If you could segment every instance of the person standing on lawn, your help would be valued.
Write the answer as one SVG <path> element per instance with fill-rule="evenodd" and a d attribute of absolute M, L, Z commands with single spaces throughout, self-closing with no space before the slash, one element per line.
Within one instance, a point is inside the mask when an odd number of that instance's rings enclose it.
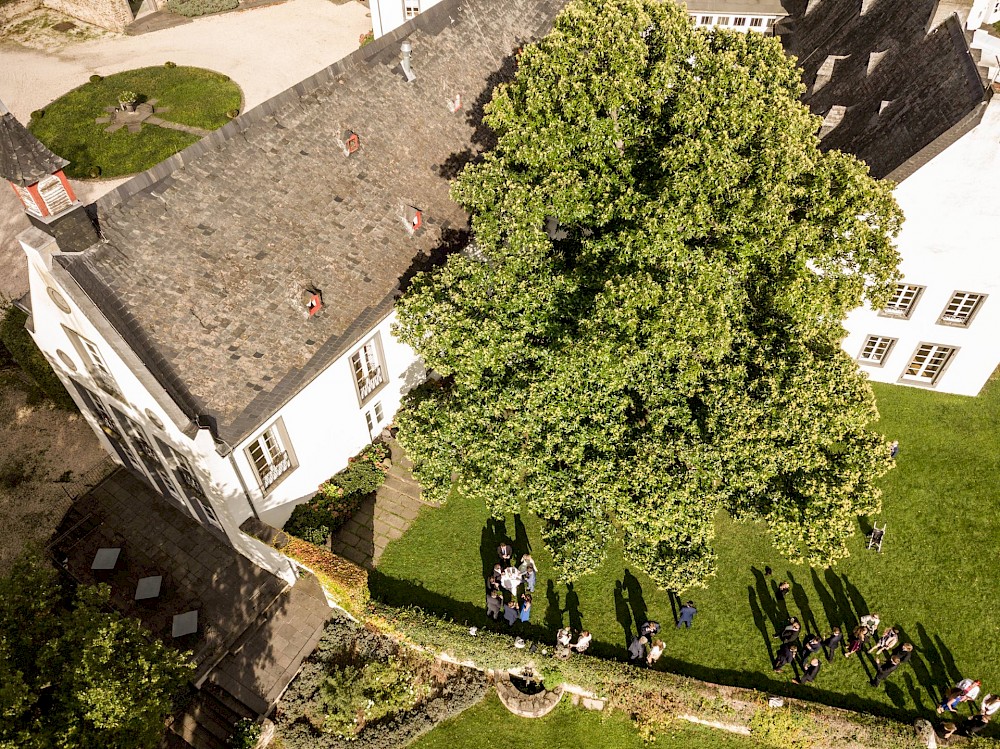
<path fill-rule="evenodd" d="M 661 629 L 661 627 L 659 623 L 655 621 L 645 621 L 640 628 L 640 635 L 646 637 L 649 641 L 658 634 Z"/>
<path fill-rule="evenodd" d="M 511 627 L 518 621 L 520 614 L 518 607 L 517 598 L 513 598 L 509 601 L 508 601 L 504 610 L 504 618 L 508 626 Z"/>
<path fill-rule="evenodd" d="M 639 661 L 645 657 L 646 653 L 647 638 L 642 636 L 638 636 L 633 638 L 628 648 L 629 658 L 630 661 Z"/>
<path fill-rule="evenodd" d="M 533 593 L 535 588 L 537 577 L 537 570 L 534 561 L 530 555 L 526 554 L 522 556 L 518 570 L 521 574 L 528 593 Z"/>
<path fill-rule="evenodd" d="M 513 554 L 513 549 L 511 545 L 505 541 L 497 547 L 497 552 L 503 566 L 505 567 L 510 566 L 511 559 Z"/>
<path fill-rule="evenodd" d="M 862 643 L 870 637 L 874 637 L 877 633 L 880 622 L 880 616 L 876 613 L 870 613 L 860 618 L 860 623 L 867 631 Z"/>
<path fill-rule="evenodd" d="M 790 591 L 792 586 L 786 581 L 782 581 L 777 587 L 776 597 L 778 601 L 783 601 Z"/>
<path fill-rule="evenodd" d="M 810 658 L 821 651 L 822 647 L 822 643 L 817 634 L 808 634 L 803 641 L 803 651 L 802 655 L 803 661 Z"/>
<path fill-rule="evenodd" d="M 798 649 L 796 645 L 790 643 L 786 643 L 781 645 L 777 654 L 773 668 L 774 672 L 780 672 L 785 666 L 794 662 L 797 654 Z"/>
<path fill-rule="evenodd" d="M 818 658 L 813 658 L 804 665 L 803 673 L 800 678 L 794 679 L 792 681 L 797 684 L 808 684 L 813 682 L 819 673 L 821 664 Z"/>
<path fill-rule="evenodd" d="M 502 613 L 504 604 L 502 594 L 498 591 L 494 590 L 490 590 L 487 594 L 486 604 L 487 608 L 487 615 L 491 618 L 498 622 Z"/>
<path fill-rule="evenodd" d="M 871 686 L 877 687 L 902 664 L 898 655 L 893 655 L 883 664 L 878 667 L 875 675 L 871 680 Z"/>
<path fill-rule="evenodd" d="M 653 641 L 652 645 L 646 657 L 646 665 L 651 668 L 659 659 L 662 655 L 664 650 L 664 643 L 658 639 Z"/>
<path fill-rule="evenodd" d="M 822 643 L 825 649 L 828 662 L 832 661 L 837 650 L 842 646 L 843 640 L 842 630 L 839 626 L 835 626 L 829 636 Z"/>
<path fill-rule="evenodd" d="M 893 655 L 900 657 L 900 664 L 904 665 L 910 661 L 914 651 L 914 646 L 908 642 L 904 642 L 895 648 Z"/>
<path fill-rule="evenodd" d="M 1000 697 L 992 694 L 987 694 L 981 705 L 981 714 L 989 719 L 1000 710 Z"/>
<path fill-rule="evenodd" d="M 691 628 L 697 610 L 692 600 L 688 600 L 679 610 L 679 618 L 675 628 L 679 628 L 683 625 L 687 628 Z"/>
<path fill-rule="evenodd" d="M 570 653 L 570 644 L 572 640 L 572 632 L 570 627 L 564 627 L 557 632 L 556 641 L 556 647 L 555 656 L 564 659 L 569 657 Z"/>
<path fill-rule="evenodd" d="M 875 644 L 869 649 L 868 653 L 877 655 L 891 650 L 895 648 L 899 641 L 898 632 L 895 628 L 889 626 Z"/>
<path fill-rule="evenodd" d="M 570 646 L 573 649 L 578 653 L 582 653 L 586 651 L 589 646 L 593 636 L 587 631 L 582 631 L 579 635 L 576 643 Z"/>
<path fill-rule="evenodd" d="M 532 602 L 532 598 L 531 594 L 526 592 L 521 597 L 520 620 L 523 624 L 529 622 Z"/>
<path fill-rule="evenodd" d="M 852 631 L 844 657 L 850 657 L 859 651 L 868 635 L 868 628 L 862 624 L 858 624 Z"/>
<path fill-rule="evenodd" d="M 778 636 L 783 644 L 794 642 L 798 639 L 801 628 L 801 626 L 796 617 L 791 617 L 788 623 Z"/>

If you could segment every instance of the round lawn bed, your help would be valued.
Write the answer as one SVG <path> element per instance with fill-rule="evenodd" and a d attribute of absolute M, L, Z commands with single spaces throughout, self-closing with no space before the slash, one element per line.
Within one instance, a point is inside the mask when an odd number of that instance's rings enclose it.
<path fill-rule="evenodd" d="M 161 66 L 130 70 L 103 78 L 93 76 L 91 82 L 71 91 L 33 115 L 29 128 L 50 150 L 71 162 L 64 172 L 72 178 L 116 177 L 144 171 L 198 140 L 201 136 L 197 131 L 210 131 L 222 126 L 242 105 L 242 90 L 226 76 L 200 68 L 177 66 Z M 122 92 L 132 92 L 138 97 L 138 105 L 153 104 L 153 112 L 140 122 L 115 120 L 116 115 L 108 110 L 118 107 Z M 196 132 L 174 129 L 171 125 L 187 126 Z M 112 133 L 107 130 L 118 125 Z"/>

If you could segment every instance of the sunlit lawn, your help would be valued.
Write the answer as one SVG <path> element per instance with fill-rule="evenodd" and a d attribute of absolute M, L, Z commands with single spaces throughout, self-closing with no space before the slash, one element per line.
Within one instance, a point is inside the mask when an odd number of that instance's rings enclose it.
<path fill-rule="evenodd" d="M 486 510 L 458 497 L 441 509 L 425 508 L 410 530 L 387 549 L 371 582 L 374 594 L 396 604 L 417 605 L 473 623 L 484 624 L 483 568 L 492 567 L 499 532 L 512 538 L 518 556 L 530 549 L 541 571 L 529 635 L 550 640 L 562 622 L 595 634 L 594 652 L 624 658 L 628 636 L 647 616 L 663 622 L 667 649 L 662 668 L 721 683 L 750 686 L 904 718 L 932 714 L 940 691 L 964 676 L 982 679 L 984 692 L 1000 690 L 1000 582 L 996 560 L 1000 531 L 1000 434 L 1000 381 L 994 379 L 977 399 L 876 383 L 883 432 L 902 444 L 897 467 L 884 481 L 884 510 L 877 522 L 889 524 L 881 555 L 866 550 L 862 524 L 851 543 L 851 558 L 828 570 L 786 564 L 771 547 L 765 527 L 738 525 L 721 516 L 717 523 L 718 574 L 706 588 L 689 592 L 699 609 L 693 630 L 674 630 L 671 600 L 641 573 L 624 565 L 619 548 L 612 549 L 603 567 L 569 587 L 549 580 L 550 559 L 540 544 L 534 517 L 509 518 L 498 529 L 488 522 Z M 878 611 L 884 624 L 899 624 L 919 655 L 878 689 L 869 685 L 872 663 L 860 658 L 839 659 L 823 668 L 814 686 L 791 685 L 791 669 L 775 676 L 770 667 L 774 629 L 785 616 L 773 602 L 769 587 L 783 578 L 794 584 L 787 608 L 804 622 L 804 630 L 827 632 L 832 623 L 852 624 L 862 612 Z M 765 564 L 774 568 L 773 580 L 763 578 Z"/>

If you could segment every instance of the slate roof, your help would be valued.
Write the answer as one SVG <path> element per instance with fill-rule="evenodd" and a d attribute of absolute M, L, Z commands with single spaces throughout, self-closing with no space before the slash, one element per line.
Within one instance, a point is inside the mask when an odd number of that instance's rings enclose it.
<path fill-rule="evenodd" d="M 0 176 L 17 185 L 27 187 L 67 166 L 69 162 L 52 153 L 14 117 L 0 100 Z"/>
<path fill-rule="evenodd" d="M 479 119 L 495 83 L 513 70 L 512 53 L 522 44 L 545 35 L 564 0 L 445 0 L 401 27 L 246 114 L 98 202 L 99 225 L 108 242 L 58 258 L 182 408 L 233 446 L 246 437 L 391 311 L 400 285 L 429 255 L 463 243 L 469 217 L 448 197 L 449 179 L 486 141 Z M 306 315 L 299 294 L 311 283 L 323 291 L 324 311 L 312 319 Z M 400 41 L 410 40 L 416 80 L 407 84 L 399 68 Z M 404 203 L 423 210 L 423 227 L 410 237 L 402 217 Z M 346 158 L 337 143 L 345 127 L 360 135 L 361 150 Z M 452 114 L 447 101 L 460 93 L 464 108 Z"/>
<path fill-rule="evenodd" d="M 991 93 L 985 86 L 968 47 L 961 23 L 953 14 L 927 33 L 932 21 L 941 17 L 937 0 L 872 0 L 861 14 L 861 0 L 811 0 L 808 13 L 802 0 L 789 2 L 791 32 L 782 36 L 786 51 L 797 57 L 807 89 L 804 99 L 814 113 L 824 116 L 835 106 L 847 107 L 842 121 L 822 139 L 821 148 L 850 152 L 865 161 L 876 178 L 904 179 L 978 123 Z M 832 74 L 817 86 L 817 73 L 828 72 L 832 63 Z M 869 63 L 877 61 L 869 73 Z"/>

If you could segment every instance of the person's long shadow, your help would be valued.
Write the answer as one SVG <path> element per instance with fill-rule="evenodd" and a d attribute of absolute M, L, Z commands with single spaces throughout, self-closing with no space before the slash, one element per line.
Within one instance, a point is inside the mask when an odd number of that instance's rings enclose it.
<path fill-rule="evenodd" d="M 555 589 L 553 581 L 549 578 L 546 588 L 546 596 L 547 606 L 544 621 L 545 626 L 549 631 L 556 632 L 563 627 L 563 609 L 561 608 L 559 596 Z"/>
<path fill-rule="evenodd" d="M 918 711 L 923 712 L 931 708 L 925 706 L 924 699 L 925 692 L 921 689 L 916 681 L 914 674 L 906 673 L 902 677 L 909 695 Z M 915 667 L 919 660 L 919 656 L 915 654 L 909 662 Z"/>
<path fill-rule="evenodd" d="M 807 595 L 801 585 L 797 584 L 792 574 L 787 572 L 788 579 L 791 585 L 791 594 L 800 613 L 801 621 L 804 628 L 802 634 L 810 632 L 820 635 L 821 631 L 814 615 Z"/>
<path fill-rule="evenodd" d="M 843 583 L 840 578 L 832 569 L 828 568 L 824 573 L 824 577 L 835 602 L 835 608 L 840 614 L 845 637 L 859 620 L 860 614 L 856 614 L 847 596 Z"/>
<path fill-rule="evenodd" d="M 667 594 L 670 602 L 672 615 L 675 626 L 679 624 L 679 612 L 682 605 L 679 595 L 673 591 L 668 591 Z"/>
<path fill-rule="evenodd" d="M 574 588 L 572 583 L 568 583 L 566 595 L 566 608 L 569 618 L 569 626 L 575 631 L 583 631 L 582 619 L 582 615 L 579 608 L 579 597 Z"/>
<path fill-rule="evenodd" d="M 943 642 L 940 636 L 935 634 L 934 639 L 944 665 L 945 671 L 950 680 L 954 684 L 964 678 L 957 666 L 955 662 L 954 657 L 950 650 Z"/>
<path fill-rule="evenodd" d="M 850 598 L 859 619 L 867 614 L 871 613 L 866 601 L 859 591 L 848 579 L 845 574 L 842 578 L 847 594 Z"/>
<path fill-rule="evenodd" d="M 780 615 L 771 591 L 768 586 L 764 574 L 756 568 L 752 566 L 751 570 L 755 578 L 755 586 L 759 605 L 769 621 L 772 629 L 776 631 L 783 622 L 779 619 Z"/>
<path fill-rule="evenodd" d="M 821 580 L 815 569 L 811 569 L 811 578 L 814 589 L 816 590 L 825 614 L 827 622 L 831 628 L 835 626 L 840 626 L 843 631 L 845 625 L 844 618 L 838 608 L 835 600 Z M 825 636 L 826 632 L 821 633 Z"/>
<path fill-rule="evenodd" d="M 776 579 L 772 579 L 770 594 L 774 603 L 777 621 L 776 628 L 783 626 L 789 620 L 790 616 L 787 603 L 787 598 L 790 593 L 786 593 L 784 597 L 779 596 L 779 583 Z"/>
<path fill-rule="evenodd" d="M 521 519 L 520 514 L 514 514 L 514 526 L 515 532 L 513 544 L 516 559 L 519 560 L 521 556 L 531 553 L 531 546 L 526 529 Z"/>
<path fill-rule="evenodd" d="M 775 657 L 771 635 L 771 629 L 759 603 L 759 594 L 752 585 L 748 585 L 748 597 L 750 609 L 754 619 L 755 624 L 763 639 L 767 650 L 770 664 L 773 664 Z"/>
<path fill-rule="evenodd" d="M 921 684 L 937 703 L 948 687 L 948 676 L 943 659 L 922 624 L 918 623 L 916 626 L 918 635 L 920 639 L 919 651 L 911 660 L 914 664 L 914 672 Z"/>
<path fill-rule="evenodd" d="M 905 707 L 906 703 L 905 695 L 901 687 L 890 681 L 883 682 L 886 694 L 890 700 L 897 708 L 901 708 Z"/>
<path fill-rule="evenodd" d="M 624 598 L 622 582 L 616 581 L 614 594 L 616 618 L 623 628 L 626 646 L 630 644 L 633 637 L 633 623 L 629 607 Z"/>
<path fill-rule="evenodd" d="M 648 621 L 648 611 L 641 586 L 637 578 L 627 569 L 624 570 L 622 586 L 628 595 L 627 601 L 631 608 L 634 621 L 639 625 Z"/>
<path fill-rule="evenodd" d="M 493 573 L 494 565 L 498 563 L 497 548 L 501 542 L 507 539 L 506 521 L 490 518 L 482 530 L 481 535 L 481 544 L 480 548 L 482 561 L 483 576 L 484 580 Z"/>

